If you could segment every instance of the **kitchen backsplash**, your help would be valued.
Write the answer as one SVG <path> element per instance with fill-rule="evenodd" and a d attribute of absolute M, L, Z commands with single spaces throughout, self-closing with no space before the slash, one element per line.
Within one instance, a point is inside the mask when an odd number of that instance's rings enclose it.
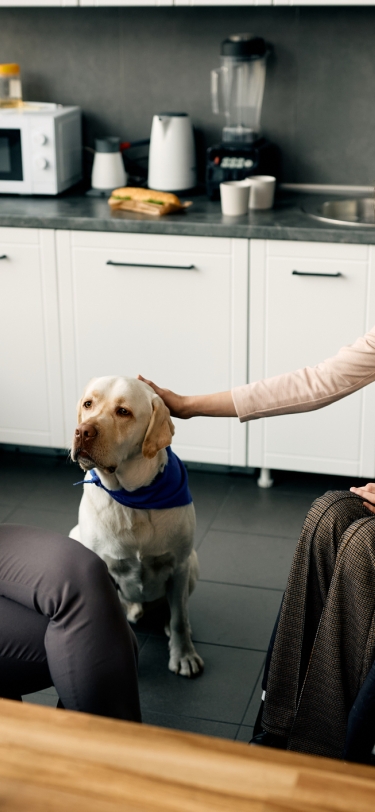
<path fill-rule="evenodd" d="M 113 134 L 129 141 L 149 136 L 153 113 L 171 110 L 188 111 L 196 128 L 202 158 L 205 146 L 219 140 L 223 120 L 210 111 L 210 69 L 219 66 L 219 42 L 229 34 L 248 31 L 261 35 L 274 45 L 274 53 L 268 64 L 262 120 L 264 133 L 281 148 L 283 181 L 296 182 L 373 185 L 375 178 L 375 54 L 374 49 L 375 7 L 317 8 L 146 8 L 0 8 L 0 61 L 15 61 L 21 64 L 24 95 L 27 99 L 80 105 L 84 114 L 84 142 L 91 147 L 95 136 Z"/>

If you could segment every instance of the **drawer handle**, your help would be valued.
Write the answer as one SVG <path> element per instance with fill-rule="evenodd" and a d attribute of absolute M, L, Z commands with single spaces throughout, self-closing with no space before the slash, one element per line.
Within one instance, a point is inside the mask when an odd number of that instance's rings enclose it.
<path fill-rule="evenodd" d="M 305 276 L 329 277 L 335 277 L 333 278 L 341 277 L 344 275 L 340 272 L 334 273 L 330 273 L 308 272 L 304 272 L 296 270 L 292 270 L 292 275 Z"/>
<path fill-rule="evenodd" d="M 3 260 L 8 259 L 7 255 L 0 255 L 0 260 Z"/>
<path fill-rule="evenodd" d="M 109 260 L 105 263 L 112 266 L 133 267 L 152 268 L 158 268 L 162 269 L 169 268 L 167 269 L 191 270 L 196 269 L 194 265 L 185 266 L 169 265 L 146 264 L 140 263 L 117 262 Z"/>

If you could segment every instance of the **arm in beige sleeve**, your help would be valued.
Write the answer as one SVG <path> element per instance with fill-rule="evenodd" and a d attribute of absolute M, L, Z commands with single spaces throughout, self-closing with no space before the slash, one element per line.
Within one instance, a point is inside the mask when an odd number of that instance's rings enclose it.
<path fill-rule="evenodd" d="M 375 380 L 375 326 L 364 336 L 358 339 L 353 345 L 344 347 L 334 356 L 313 367 L 307 367 L 296 371 L 257 381 L 251 384 L 237 387 L 232 390 L 232 397 L 240 422 L 263 417 L 316 410 L 347 396 Z"/>

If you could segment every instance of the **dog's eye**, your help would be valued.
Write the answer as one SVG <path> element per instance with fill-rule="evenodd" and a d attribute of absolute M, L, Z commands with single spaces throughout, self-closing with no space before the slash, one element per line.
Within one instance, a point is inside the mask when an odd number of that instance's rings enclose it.
<path fill-rule="evenodd" d="M 117 409 L 117 414 L 120 416 L 127 416 L 131 413 L 128 410 L 122 407 L 121 407 Z"/>
<path fill-rule="evenodd" d="M 84 402 L 83 406 L 85 407 L 83 408 L 90 408 L 91 404 L 92 406 L 92 401 L 89 400 L 89 401 Z"/>

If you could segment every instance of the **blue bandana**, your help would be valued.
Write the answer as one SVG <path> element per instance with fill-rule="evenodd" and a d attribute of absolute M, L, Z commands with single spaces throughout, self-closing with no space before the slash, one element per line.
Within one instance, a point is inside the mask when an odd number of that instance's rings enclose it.
<path fill-rule="evenodd" d="M 91 478 L 74 484 L 93 484 L 103 489 L 116 501 L 125 506 L 135 509 L 147 510 L 162 509 L 184 506 L 192 503 L 192 497 L 188 485 L 188 480 L 186 468 L 169 446 L 167 450 L 168 462 L 163 471 L 159 473 L 150 485 L 141 487 L 133 491 L 128 491 L 123 488 L 116 490 L 110 490 L 105 487 L 94 469 L 90 471 Z"/>

